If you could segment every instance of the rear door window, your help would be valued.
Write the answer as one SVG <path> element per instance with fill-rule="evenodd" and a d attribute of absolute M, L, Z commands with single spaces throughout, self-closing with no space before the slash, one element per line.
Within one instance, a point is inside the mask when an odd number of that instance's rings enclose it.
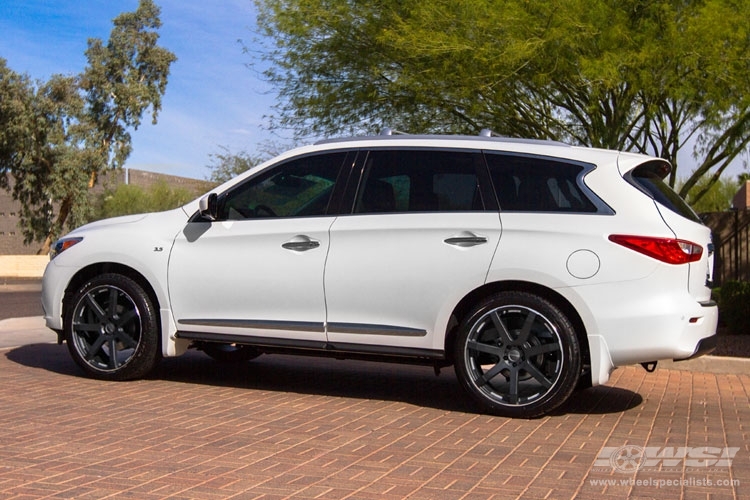
<path fill-rule="evenodd" d="M 359 214 L 372 213 L 441 212 L 482 211 L 486 209 L 480 185 L 480 178 L 484 167 L 480 152 L 470 152 L 423 150 L 388 150 L 372 150 L 368 155 L 356 200 L 354 212 Z"/>

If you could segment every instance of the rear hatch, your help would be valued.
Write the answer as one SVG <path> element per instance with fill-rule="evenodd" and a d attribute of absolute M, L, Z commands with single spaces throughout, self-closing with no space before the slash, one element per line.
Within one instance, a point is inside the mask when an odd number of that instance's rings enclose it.
<path fill-rule="evenodd" d="M 710 299 L 714 257 L 710 229 L 704 225 L 698 216 L 686 202 L 676 193 L 669 186 L 664 180 L 671 170 L 670 165 L 664 160 L 654 160 L 638 166 L 625 175 L 626 180 L 652 198 L 662 218 L 678 240 L 684 240 L 698 245 L 703 249 L 699 260 L 689 263 L 688 289 L 691 295 L 698 301 L 706 301 Z"/>

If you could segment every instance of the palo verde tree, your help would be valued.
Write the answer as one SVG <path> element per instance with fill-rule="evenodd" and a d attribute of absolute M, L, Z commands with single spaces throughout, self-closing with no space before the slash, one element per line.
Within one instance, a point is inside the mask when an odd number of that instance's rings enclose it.
<path fill-rule="evenodd" d="M 672 186 L 677 181 L 677 152 L 690 147 L 697 163 L 679 191 L 696 201 L 737 157 L 746 151 L 750 137 L 750 40 L 746 21 L 750 16 L 750 3 L 727 0 L 558 0 L 546 2 L 474 0 L 456 1 L 380 0 L 257 0 L 260 33 L 273 43 L 262 59 L 269 67 L 264 73 L 280 95 L 271 127 L 294 129 L 299 136 L 373 132 L 385 125 L 414 133 L 475 133 L 487 126 L 502 135 L 561 140 L 577 144 L 657 154 L 673 162 Z M 698 184 L 707 175 L 711 182 Z"/>
<path fill-rule="evenodd" d="M 121 167 L 131 151 L 131 137 L 129 131 L 138 127 L 144 114 L 150 109 L 154 124 L 161 106 L 161 97 L 165 93 L 170 66 L 176 59 L 173 53 L 159 46 L 160 9 L 150 0 L 141 0 L 136 11 L 121 14 L 112 21 L 114 25 L 107 44 L 98 39 L 89 39 L 86 54 L 88 65 L 81 74 L 74 76 L 54 76 L 46 83 L 31 82 L 27 76 L 14 73 L 0 59 L 0 180 L 5 188 L 12 184 L 13 197 L 22 203 L 21 222 L 26 243 L 37 241 L 43 242 L 40 253 L 46 253 L 54 240 L 65 227 L 74 227 L 87 220 L 91 209 L 88 190 L 95 185 L 99 174 L 106 169 Z"/>
<path fill-rule="evenodd" d="M 220 146 L 220 152 L 210 154 L 211 163 L 207 167 L 211 170 L 207 180 L 219 184 L 223 183 L 231 179 L 270 158 L 261 154 L 252 155 L 244 150 L 233 154 L 227 146 Z"/>
<path fill-rule="evenodd" d="M 254 167 L 296 146 L 292 143 L 282 143 L 271 141 L 265 141 L 256 147 L 256 151 L 252 154 L 244 150 L 237 152 L 232 152 L 228 146 L 219 146 L 219 151 L 209 155 L 212 162 L 206 166 L 210 170 L 207 180 L 217 184 L 221 184 Z"/>

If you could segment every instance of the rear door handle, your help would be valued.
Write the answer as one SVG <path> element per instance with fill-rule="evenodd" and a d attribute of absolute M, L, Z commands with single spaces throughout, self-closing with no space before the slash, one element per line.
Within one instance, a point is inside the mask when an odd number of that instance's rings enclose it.
<path fill-rule="evenodd" d="M 464 232 L 459 235 L 447 238 L 443 241 L 450 245 L 461 247 L 472 247 L 477 245 L 486 244 L 488 241 L 487 237 L 476 235 L 470 232 Z"/>
<path fill-rule="evenodd" d="M 298 235 L 286 242 L 281 245 L 284 248 L 288 250 L 297 251 L 301 252 L 317 248 L 320 246 L 320 242 L 309 237 L 304 235 Z"/>

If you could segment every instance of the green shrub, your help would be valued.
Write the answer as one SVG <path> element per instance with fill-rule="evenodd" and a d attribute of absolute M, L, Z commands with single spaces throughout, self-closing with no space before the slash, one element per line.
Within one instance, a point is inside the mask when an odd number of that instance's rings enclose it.
<path fill-rule="evenodd" d="M 120 184 L 113 190 L 106 191 L 100 198 L 97 204 L 97 210 L 93 220 L 131 214 L 162 211 L 172 209 L 180 206 L 195 198 L 195 194 L 182 187 L 172 187 L 164 181 L 160 181 L 146 188 L 135 185 Z"/>
<path fill-rule="evenodd" d="M 719 307 L 721 320 L 726 324 L 730 333 L 737 334 L 750 334 L 750 282 L 729 281 L 722 286 L 720 292 L 713 295 L 719 298 Z"/>

